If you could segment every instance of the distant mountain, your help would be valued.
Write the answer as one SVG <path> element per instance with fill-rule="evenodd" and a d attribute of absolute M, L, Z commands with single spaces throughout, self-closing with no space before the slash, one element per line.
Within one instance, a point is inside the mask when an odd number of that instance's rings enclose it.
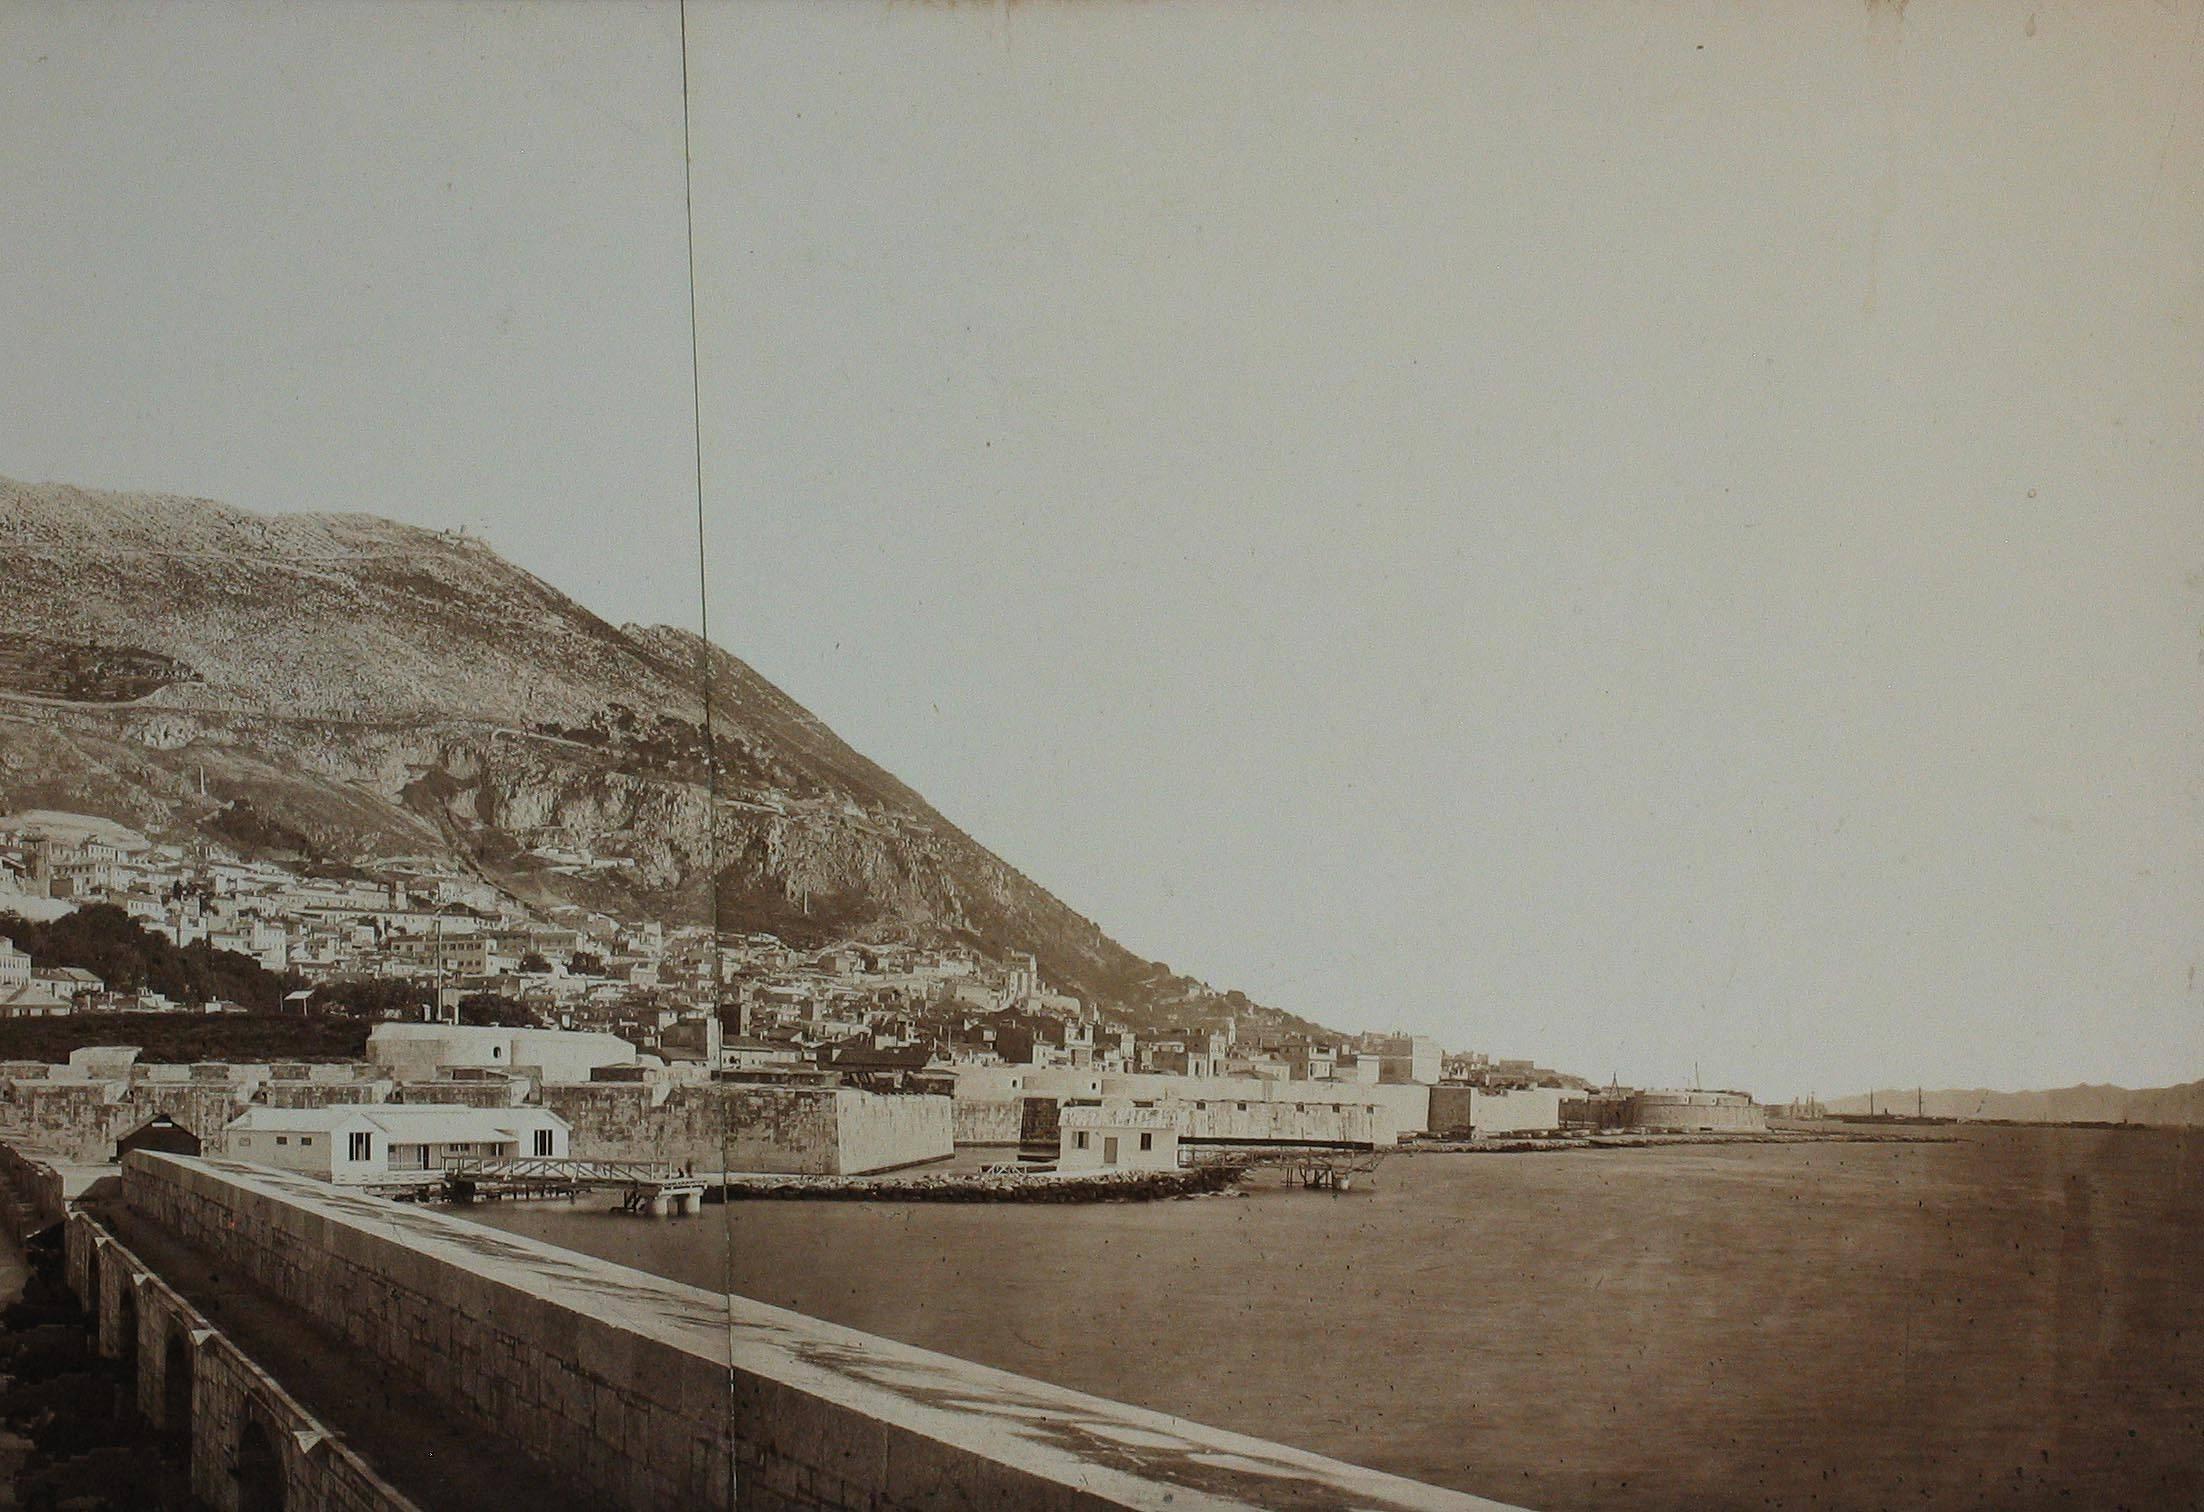
<path fill-rule="evenodd" d="M 1982 1089 L 1931 1090 L 1919 1094 L 1922 1111 L 1931 1117 L 1976 1118 L 2032 1122 L 2129 1122 L 2168 1125 L 2204 1125 L 2204 1080 L 2162 1088 L 2130 1089 L 2115 1086 L 2086 1084 L 2050 1090 L 2005 1092 Z M 1828 1100 L 1824 1107 L 1835 1113 L 1895 1112 L 1909 1114 L 1916 1110 L 1916 1089 L 1902 1088 Z"/>
<path fill-rule="evenodd" d="M 201 500 L 0 481 L 0 553 L 9 567 L 0 603 L 0 811 L 46 807 L 105 815 L 160 835 L 205 834 L 250 852 L 297 856 L 328 867 L 401 854 L 447 858 L 538 904 L 574 903 L 623 916 L 702 921 L 809 941 L 848 936 L 970 942 L 995 955 L 1030 949 L 1051 981 L 1147 1023 L 1216 1020 L 1225 999 L 1132 953 L 970 837 L 737 658 L 683 630 L 609 624 L 475 540 L 355 514 L 263 516 Z M 718 763 L 717 802 L 707 781 L 707 754 Z"/>

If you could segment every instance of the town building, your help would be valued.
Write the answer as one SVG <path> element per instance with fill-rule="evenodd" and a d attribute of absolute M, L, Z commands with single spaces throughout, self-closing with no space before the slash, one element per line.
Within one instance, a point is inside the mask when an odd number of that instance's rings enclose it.
<path fill-rule="evenodd" d="M 1176 1169 L 1179 1164 L 1179 1119 L 1173 1111 L 1158 1107 L 1141 1107 L 1123 1101 L 1065 1108 L 1059 1120 L 1061 1145 L 1057 1168 L 1063 1171 Z"/>
<path fill-rule="evenodd" d="M 368 1059 L 400 1081 L 432 1081 L 449 1068 L 460 1067 L 532 1073 L 545 1083 L 587 1083 L 595 1067 L 637 1062 L 636 1046 L 611 1033 L 389 1022 L 374 1026 L 366 1046 Z"/>
<path fill-rule="evenodd" d="M 231 1159 L 297 1172 L 339 1184 L 367 1184 L 440 1176 L 448 1158 L 568 1157 L 570 1131 L 566 1120 L 543 1108 L 522 1106 L 480 1108 L 433 1104 L 373 1104 L 311 1108 L 250 1107 L 223 1131 L 225 1147 Z"/>
<path fill-rule="evenodd" d="M 27 985 L 32 980 L 33 966 L 30 956 L 15 947 L 12 941 L 0 937 L 0 993 Z"/>

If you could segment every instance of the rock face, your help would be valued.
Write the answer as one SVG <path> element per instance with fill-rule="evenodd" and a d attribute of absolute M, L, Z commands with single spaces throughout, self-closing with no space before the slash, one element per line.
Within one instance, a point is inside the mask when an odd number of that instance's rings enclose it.
<path fill-rule="evenodd" d="M 1091 999 L 1135 1006 L 1161 992 L 1183 1013 L 1189 984 L 1169 980 L 977 843 L 738 659 L 678 629 L 610 625 L 476 541 L 359 515 L 258 515 L 202 501 L 0 481 L 0 552 L 9 580 L 0 612 L 0 810 L 39 807 L 101 813 L 157 834 L 208 834 L 242 850 L 347 862 L 406 854 L 449 858 L 538 903 L 575 902 L 617 913 L 767 930 L 800 939 L 846 934 L 971 941 L 990 951 L 1033 950 L 1050 978 Z"/>

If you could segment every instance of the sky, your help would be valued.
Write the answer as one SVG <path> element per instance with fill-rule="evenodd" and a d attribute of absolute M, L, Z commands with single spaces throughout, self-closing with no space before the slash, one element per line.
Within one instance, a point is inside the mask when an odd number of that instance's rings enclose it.
<path fill-rule="evenodd" d="M 837 3 L 752 0 L 687 15 L 708 629 L 979 838 L 1142 955 L 1329 1023 L 1410 1031 L 1624 1082 L 1745 1086 L 1767 1097 L 1892 1085 L 2164 1084 L 2204 1076 L 2204 5 L 1903 4 Z M 699 623 L 680 14 L 669 4 L 0 4 L 0 475 L 204 495 L 258 510 L 355 509 L 473 533 L 614 621 Z"/>

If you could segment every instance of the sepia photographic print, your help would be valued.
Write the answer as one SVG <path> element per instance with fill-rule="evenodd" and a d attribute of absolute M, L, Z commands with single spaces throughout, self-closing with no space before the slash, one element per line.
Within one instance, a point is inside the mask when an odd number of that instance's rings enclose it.
<path fill-rule="evenodd" d="M 125 1512 L 1258 1508 L 1292 1512 L 2177 1509 L 2204 1503 L 2204 0 L 564 0 L 0 0 L 0 1508 Z"/>

